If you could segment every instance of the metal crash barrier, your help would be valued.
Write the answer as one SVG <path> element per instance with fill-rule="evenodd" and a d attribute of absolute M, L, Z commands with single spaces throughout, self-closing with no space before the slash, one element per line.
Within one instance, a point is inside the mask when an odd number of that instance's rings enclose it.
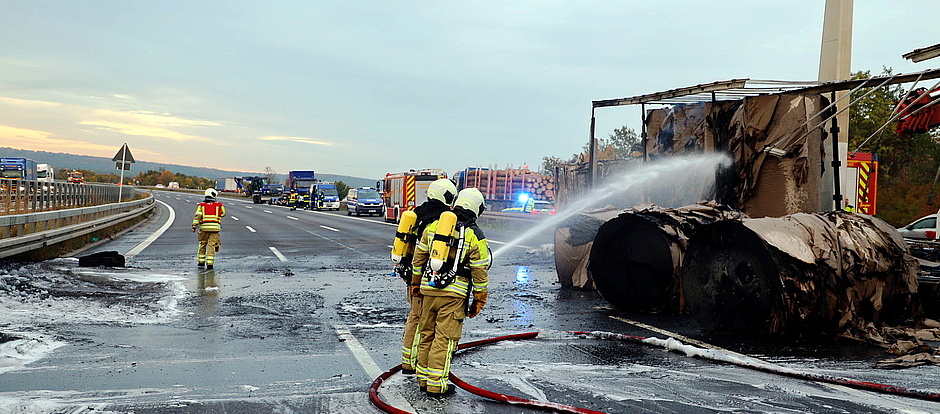
<path fill-rule="evenodd" d="M 34 181 L 0 179 L 0 216 L 30 213 L 99 205 L 119 202 L 119 193 L 124 201 L 134 197 L 133 187 L 121 191 L 119 186 L 111 184 L 74 184 L 62 182 L 53 183 Z"/>
<path fill-rule="evenodd" d="M 0 203 L 6 215 L 0 215 L 0 258 L 12 256 L 41 248 L 105 229 L 119 223 L 136 218 L 152 210 L 154 206 L 153 196 L 147 193 L 144 199 L 117 203 L 118 187 L 105 185 L 80 185 L 56 183 L 45 183 L 53 189 L 30 188 L 32 183 L 43 185 L 33 182 L 13 180 L 1 180 L 6 184 L 12 181 L 19 186 L 15 191 L 9 191 L 10 187 L 4 189 Z M 93 202 L 106 203 L 109 198 L 113 200 L 108 204 L 71 208 L 64 207 L 86 205 Z M 28 211 L 26 214 L 10 214 L 9 211 Z M 123 191 L 130 196 L 134 196 L 134 191 Z"/>

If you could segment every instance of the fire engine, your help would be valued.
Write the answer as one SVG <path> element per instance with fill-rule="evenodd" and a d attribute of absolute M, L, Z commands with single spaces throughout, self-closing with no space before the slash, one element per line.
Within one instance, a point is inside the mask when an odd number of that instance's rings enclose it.
<path fill-rule="evenodd" d="M 899 135 L 909 135 L 913 133 L 923 133 L 936 126 L 940 125 L 940 106 L 934 103 L 940 96 L 940 88 L 934 89 L 928 93 L 926 88 L 918 88 L 909 92 L 907 96 L 902 100 L 898 109 L 900 116 L 897 123 L 896 130 Z"/>
<path fill-rule="evenodd" d="M 426 200 L 427 189 L 431 182 L 443 178 L 447 178 L 446 173 L 441 169 L 422 169 L 399 173 L 387 173 L 383 181 L 383 195 L 385 221 L 398 223 L 404 211 L 412 210 Z"/>

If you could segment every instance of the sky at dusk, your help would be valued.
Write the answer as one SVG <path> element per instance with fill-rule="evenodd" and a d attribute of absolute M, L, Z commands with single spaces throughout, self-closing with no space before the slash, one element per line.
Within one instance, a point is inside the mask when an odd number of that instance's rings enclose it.
<path fill-rule="evenodd" d="M 543 156 L 571 157 L 587 142 L 592 100 L 626 97 L 733 78 L 815 81 L 818 71 L 824 1 L 475 1 L 33 1 L 0 0 L 0 146 L 110 157 L 126 142 L 138 160 L 245 171 L 314 169 L 319 172 L 373 178 L 413 168 L 440 168 L 450 172 L 469 166 L 538 166 Z M 935 24 L 936 0 L 910 0 L 902 2 L 855 2 L 852 70 L 912 72 L 939 66 L 940 58 L 915 64 L 900 57 L 906 52 L 940 43 L 940 25 Z M 639 108 L 605 108 L 598 112 L 597 136 L 605 137 L 622 125 L 640 130 Z"/>

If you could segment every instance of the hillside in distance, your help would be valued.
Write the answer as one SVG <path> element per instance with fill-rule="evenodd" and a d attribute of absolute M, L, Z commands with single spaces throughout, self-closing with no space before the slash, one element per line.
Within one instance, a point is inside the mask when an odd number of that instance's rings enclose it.
<path fill-rule="evenodd" d="M 0 147 L 0 157 L 9 157 L 28 158 L 40 163 L 50 164 L 55 170 L 70 169 L 77 169 L 93 171 L 99 173 L 120 173 L 115 168 L 115 162 L 109 158 L 79 155 L 74 154 L 24 150 L 5 147 Z M 164 163 L 137 161 L 125 175 L 133 176 L 140 172 L 151 170 L 158 171 L 162 168 L 173 172 L 187 175 L 212 179 L 227 177 L 236 177 L 262 175 L 258 173 L 242 172 L 199 167 L 195 167 Z M 341 181 L 352 187 L 361 187 L 374 186 L 377 180 L 336 174 L 321 173 L 314 168 L 318 179 L 325 181 Z M 278 171 L 277 181 L 282 182 L 286 180 L 286 171 Z"/>

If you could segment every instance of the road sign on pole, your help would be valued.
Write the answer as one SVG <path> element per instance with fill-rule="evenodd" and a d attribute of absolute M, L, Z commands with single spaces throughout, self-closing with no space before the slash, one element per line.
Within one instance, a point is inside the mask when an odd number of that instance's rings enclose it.
<path fill-rule="evenodd" d="M 122 199 L 123 193 L 123 179 L 125 170 L 129 171 L 131 166 L 135 161 L 126 143 L 122 147 L 111 160 L 116 162 L 116 169 L 121 171 L 119 182 L 119 203 Z"/>

